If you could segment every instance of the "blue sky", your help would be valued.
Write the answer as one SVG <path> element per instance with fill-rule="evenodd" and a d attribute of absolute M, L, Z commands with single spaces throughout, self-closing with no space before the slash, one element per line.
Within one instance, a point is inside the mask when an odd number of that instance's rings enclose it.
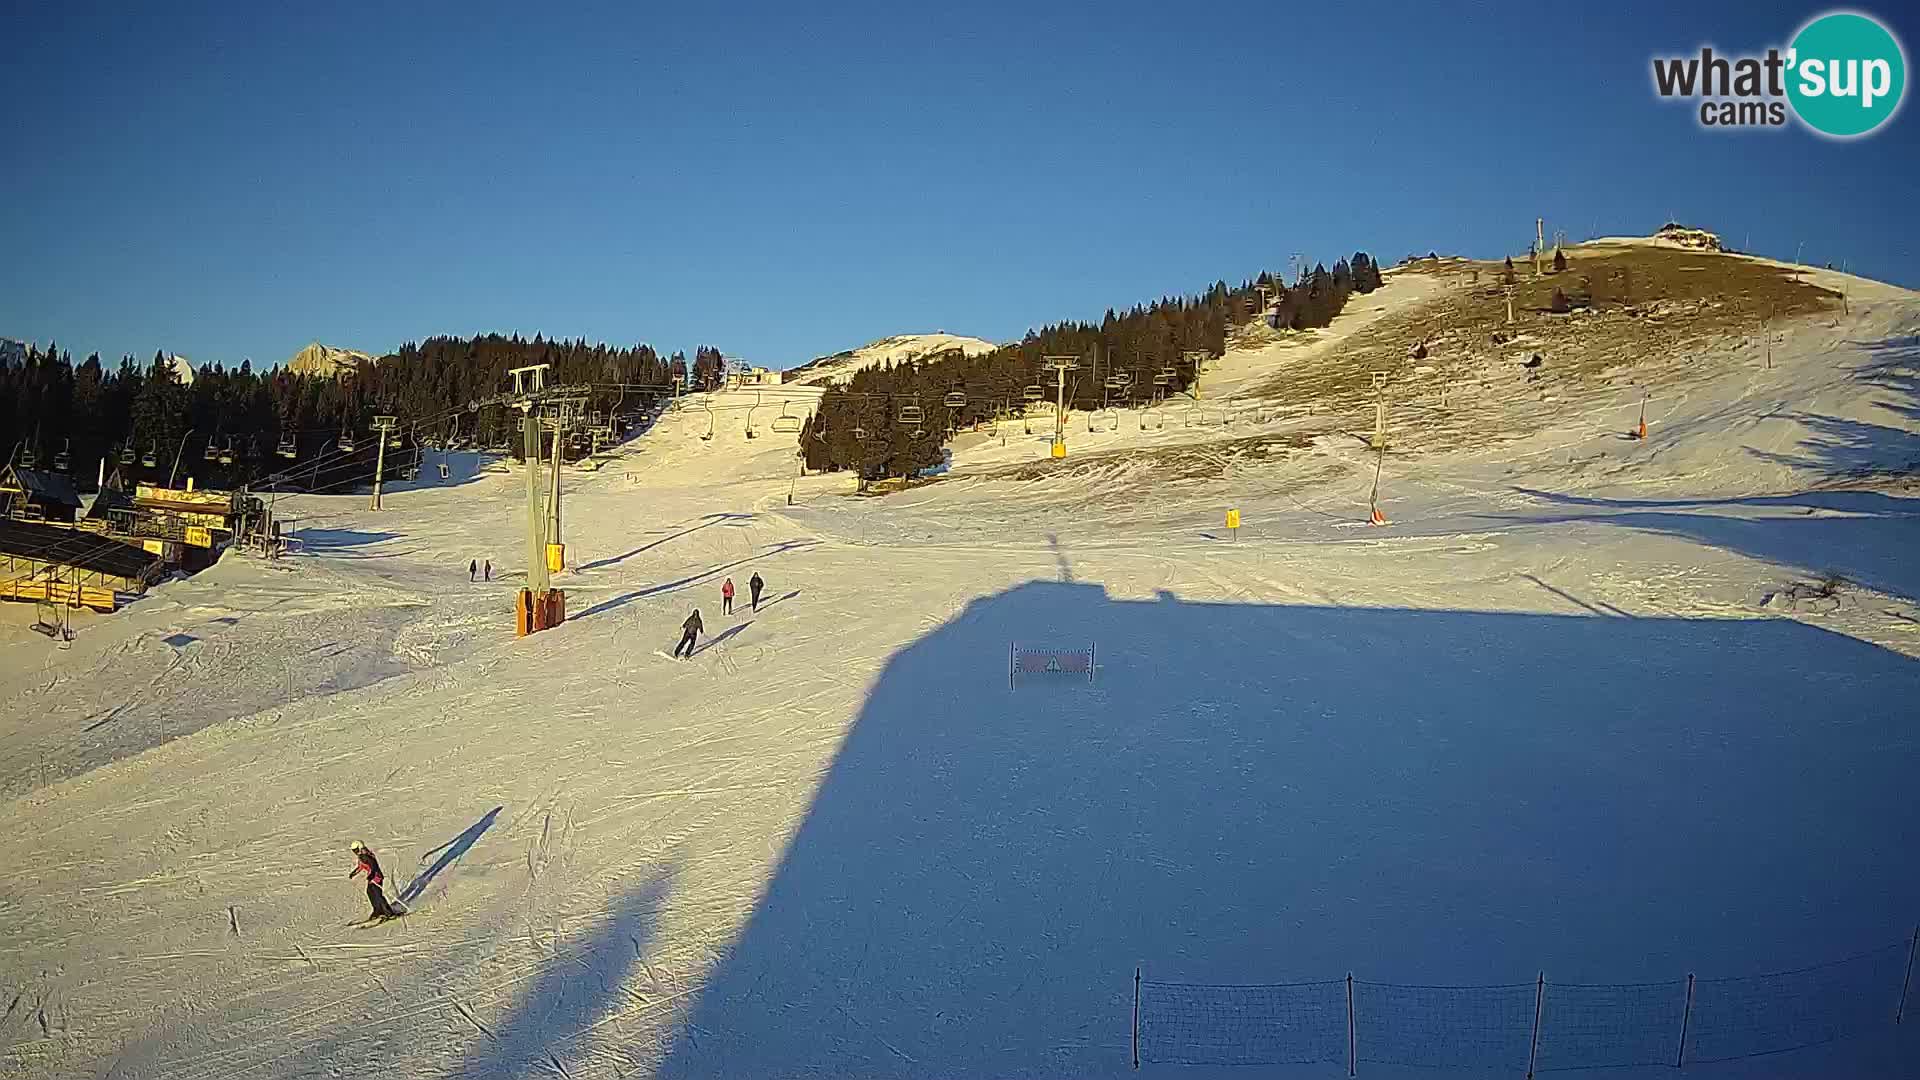
<path fill-rule="evenodd" d="M 1912 107 L 1868 140 L 1830 143 L 1798 129 L 1733 134 L 1700 130 L 1687 106 L 1654 100 L 1648 60 L 1710 44 L 1731 52 L 1781 44 L 1821 6 L 1575 4 L 1214 6 L 1114 3 L 1076 7 L 985 1 L 912 12 L 913 5 L 614 5 L 552 14 L 537 6 L 415 5 L 288 17 L 253 5 L 164 7 L 165 15 L 15 3 L 0 10 L 0 132 L 0 334 L 110 356 L 176 351 L 200 361 L 277 363 L 312 339 L 377 353 L 435 333 L 514 332 L 688 349 L 702 342 L 777 367 L 893 333 L 939 329 L 1007 340 L 1034 326 L 1283 267 L 1294 251 L 1327 261 L 1362 248 L 1390 263 L 1415 250 L 1490 255 L 1525 247 L 1536 214 L 1570 235 L 1651 231 L 1670 213 L 1766 254 L 1849 263 L 1870 276 L 1918 285 L 1913 198 L 1920 157 Z M 1868 6 L 1912 47 L 1914 19 Z"/>

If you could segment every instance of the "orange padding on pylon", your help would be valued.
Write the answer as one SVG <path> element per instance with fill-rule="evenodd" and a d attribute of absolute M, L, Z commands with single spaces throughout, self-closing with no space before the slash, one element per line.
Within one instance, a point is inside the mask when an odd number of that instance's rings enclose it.
<path fill-rule="evenodd" d="M 1369 520 L 1370 524 L 1377 526 L 1384 526 L 1389 524 L 1383 513 L 1376 507 L 1371 509 Z"/>

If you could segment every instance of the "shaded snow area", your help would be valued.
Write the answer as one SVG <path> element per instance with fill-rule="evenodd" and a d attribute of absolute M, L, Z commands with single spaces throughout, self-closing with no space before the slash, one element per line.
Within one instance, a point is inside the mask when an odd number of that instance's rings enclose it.
<path fill-rule="evenodd" d="M 1639 390 L 1597 379 L 1555 410 L 1516 395 L 1499 442 L 1456 439 L 1408 412 L 1403 445 L 1380 457 L 1357 439 L 1272 417 L 1261 454 L 1233 427 L 1194 425 L 1171 450 L 1130 422 L 1110 447 L 1071 436 L 1067 461 L 962 439 L 943 478 L 885 497 L 856 496 L 847 475 L 795 477 L 794 437 L 759 427 L 791 402 L 746 391 L 684 399 L 606 465 L 564 474 L 569 622 L 524 640 L 512 636 L 512 595 L 525 576 L 524 474 L 503 462 L 391 491 L 380 513 L 354 495 L 294 496 L 303 552 L 272 564 L 233 555 L 105 617 L 82 616 L 66 650 L 24 629 L 33 609 L 7 606 L 0 632 L 0 1077 L 957 1077 L 1119 1077 L 1133 1073 L 1134 970 L 1143 971 L 1141 1074 L 1171 1077 L 1345 1075 L 1347 973 L 1355 975 L 1360 1076 L 1524 1076 L 1542 972 L 1543 1066 L 1657 1059 L 1678 1044 L 1687 974 L 1696 973 L 1689 1076 L 1920 1076 L 1915 1003 L 1892 1025 L 1920 895 L 1917 702 L 1920 698 L 1920 297 L 1850 279 L 1849 309 L 1776 326 L 1770 366 L 1746 343 L 1694 354 L 1685 378 L 1665 374 L 1645 442 L 1624 436 Z M 1324 362 L 1451 288 L 1406 273 L 1311 341 L 1256 341 L 1218 366 L 1224 397 Z M 348 842 L 371 846 L 412 915 L 369 928 Z M 1012 646 L 1096 650 L 1097 676 L 1007 675 Z M 695 606 L 707 629 L 690 661 L 666 657 Z M 1862 960 L 1773 981 L 1718 983 L 1865 954 Z M 1376 476 L 1388 527 L 1365 525 Z M 468 582 L 469 559 L 492 560 L 494 581 Z M 1596 1073 L 1670 1077 L 1670 1063 Z"/>

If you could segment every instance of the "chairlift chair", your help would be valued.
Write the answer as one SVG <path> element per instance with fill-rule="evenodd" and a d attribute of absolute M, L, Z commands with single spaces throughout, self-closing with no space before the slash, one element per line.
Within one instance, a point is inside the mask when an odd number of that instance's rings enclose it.
<path fill-rule="evenodd" d="M 213 462 L 217 461 L 219 454 L 219 449 L 210 438 L 204 449 L 203 454 L 203 459 L 208 462 Z"/>
<path fill-rule="evenodd" d="M 37 454 L 33 446 L 29 443 L 22 451 L 20 455 L 20 461 L 21 467 L 29 469 L 34 468 L 37 462 Z"/>
<path fill-rule="evenodd" d="M 297 458 L 297 446 L 295 440 L 290 437 L 284 437 L 278 441 L 276 452 L 279 457 L 291 460 Z"/>
<path fill-rule="evenodd" d="M 219 464 L 224 465 L 233 465 L 235 457 L 232 447 L 232 440 L 229 438 L 227 445 L 218 452 L 217 459 Z"/>
<path fill-rule="evenodd" d="M 355 451 L 355 443 L 350 433 L 343 432 L 337 441 L 336 446 L 338 451 L 344 453 L 351 453 Z"/>
<path fill-rule="evenodd" d="M 61 472 L 66 472 L 70 470 L 71 464 L 70 439 L 63 442 L 63 448 L 54 455 L 53 462 L 54 469 Z"/>
<path fill-rule="evenodd" d="M 949 409 L 960 409 L 966 407 L 968 398 L 964 392 L 956 390 L 948 393 L 945 397 L 944 404 Z"/>
<path fill-rule="evenodd" d="M 1044 400 L 1045 396 L 1045 389 L 1037 384 L 1027 386 L 1022 393 L 1023 400 L 1030 402 L 1036 402 Z"/>
<path fill-rule="evenodd" d="M 141 458 L 141 465 L 146 468 L 157 468 L 158 464 L 158 455 L 157 444 L 151 444 L 149 449 Z"/>
<path fill-rule="evenodd" d="M 129 445 L 125 445 L 120 449 L 119 459 L 121 464 L 127 466 L 134 464 L 136 455 L 134 449 Z"/>
<path fill-rule="evenodd" d="M 916 427 L 924 423 L 924 410 L 916 403 L 901 406 L 898 417 L 899 423 Z"/>
<path fill-rule="evenodd" d="M 770 426 L 775 432 L 792 433 L 800 431 L 802 427 L 802 417 L 791 415 L 788 411 L 789 406 L 783 405 L 781 415 L 773 419 Z"/>

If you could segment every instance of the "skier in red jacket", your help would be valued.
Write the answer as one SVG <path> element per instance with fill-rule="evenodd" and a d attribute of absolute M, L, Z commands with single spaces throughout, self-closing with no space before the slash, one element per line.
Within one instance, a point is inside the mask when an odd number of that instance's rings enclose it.
<path fill-rule="evenodd" d="M 381 919 L 394 918 L 400 914 L 391 907 L 384 894 L 383 886 L 384 876 L 375 854 L 361 842 L 356 840 L 350 845 L 350 849 L 357 857 L 357 864 L 349 873 L 350 879 L 365 871 L 367 878 L 367 893 L 371 908 L 369 919 Z"/>

